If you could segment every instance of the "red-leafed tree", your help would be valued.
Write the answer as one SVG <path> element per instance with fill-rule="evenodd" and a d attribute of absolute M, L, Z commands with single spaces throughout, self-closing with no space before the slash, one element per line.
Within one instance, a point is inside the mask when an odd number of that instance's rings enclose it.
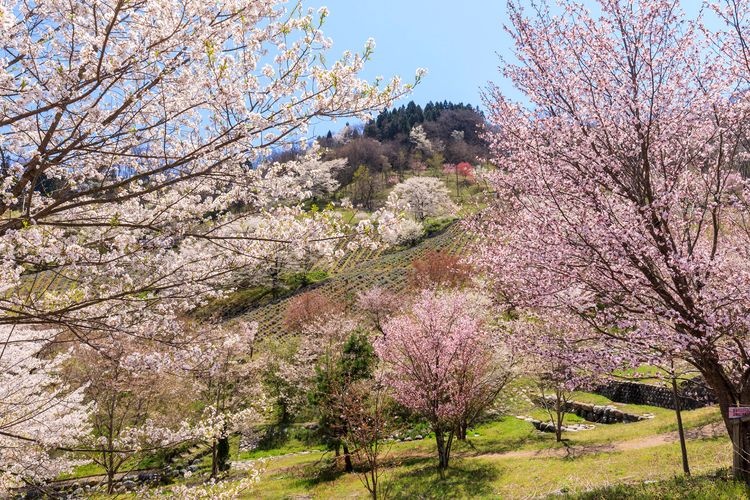
<path fill-rule="evenodd" d="M 458 176 L 462 177 L 465 182 L 472 182 L 475 180 L 475 176 L 474 167 L 470 163 L 466 162 L 461 162 L 456 165 L 456 171 Z"/>
<path fill-rule="evenodd" d="M 325 317 L 334 314 L 342 312 L 342 307 L 334 302 L 321 292 L 314 290 L 299 295 L 291 299 L 286 308 L 283 323 L 285 329 L 293 333 L 300 333 L 304 328 Z"/>
<path fill-rule="evenodd" d="M 409 273 L 411 286 L 417 289 L 434 288 L 458 288 L 467 284 L 472 279 L 471 266 L 461 260 L 459 256 L 447 252 L 437 251 L 428 251 L 425 255 L 412 261 L 412 268 Z"/>

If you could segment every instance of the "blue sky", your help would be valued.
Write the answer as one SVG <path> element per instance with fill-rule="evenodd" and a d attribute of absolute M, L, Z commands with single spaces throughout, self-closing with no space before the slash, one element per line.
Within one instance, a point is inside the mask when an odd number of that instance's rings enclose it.
<path fill-rule="evenodd" d="M 501 0 L 369 0 L 307 0 L 305 4 L 316 7 L 325 6 L 331 11 L 324 27 L 325 34 L 335 41 L 330 56 L 338 56 L 346 49 L 361 50 L 369 36 L 376 40 L 375 52 L 362 76 L 371 79 L 379 75 L 386 78 L 399 74 L 406 81 L 411 81 L 417 67 L 427 68 L 429 72 L 404 104 L 410 99 L 422 105 L 429 101 L 444 100 L 480 105 L 480 91 L 490 80 L 499 81 L 497 52 L 507 52 L 512 42 L 502 28 L 505 17 L 505 2 Z M 326 124 L 316 125 L 315 134 L 325 133 L 329 128 L 336 130 L 345 124 L 336 122 L 330 126 Z"/>
<path fill-rule="evenodd" d="M 502 27 L 507 21 L 506 0 L 303 0 L 306 6 L 317 8 L 327 6 L 330 12 L 323 30 L 335 42 L 330 56 L 338 56 L 345 50 L 361 50 L 369 36 L 375 39 L 376 49 L 362 76 L 371 80 L 378 76 L 388 77 L 399 74 L 406 82 L 411 81 L 418 66 L 427 68 L 429 72 L 411 96 L 396 104 L 406 104 L 410 99 L 423 105 L 429 101 L 446 100 L 482 106 L 480 92 L 491 81 L 498 83 L 510 97 L 522 98 L 509 84 L 503 85 L 498 68 L 500 54 L 512 61 L 512 40 Z M 344 126 L 344 122 L 331 123 L 327 121 L 312 126 L 311 136 L 324 134 L 330 129 L 336 131 Z M 703 3 L 699 0 L 682 0 L 681 5 L 688 16 L 695 16 Z M 596 12 L 596 1 L 582 0 Z M 718 26 L 717 22 L 709 20 L 709 25 Z"/>

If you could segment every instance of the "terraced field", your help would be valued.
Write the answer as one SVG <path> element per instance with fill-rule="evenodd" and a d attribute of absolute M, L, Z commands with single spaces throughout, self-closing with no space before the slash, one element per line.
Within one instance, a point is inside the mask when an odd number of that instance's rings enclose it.
<path fill-rule="evenodd" d="M 384 251 L 360 250 L 344 256 L 330 267 L 331 278 L 313 286 L 306 288 L 300 292 L 316 289 L 335 301 L 352 304 L 356 298 L 357 293 L 378 286 L 397 292 L 403 291 L 407 286 L 409 269 L 413 260 L 422 256 L 431 251 L 443 251 L 451 253 L 462 253 L 471 240 L 471 236 L 459 221 L 452 224 L 442 232 L 421 242 L 413 247 L 397 251 Z M 280 338 L 286 334 L 282 326 L 284 312 L 289 302 L 294 297 L 289 297 L 250 311 L 242 315 L 242 319 L 249 321 L 258 321 L 261 338 Z"/>

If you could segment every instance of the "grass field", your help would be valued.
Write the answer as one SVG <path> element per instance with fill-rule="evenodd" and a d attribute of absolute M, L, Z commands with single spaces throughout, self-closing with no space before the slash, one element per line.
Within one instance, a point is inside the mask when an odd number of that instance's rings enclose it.
<path fill-rule="evenodd" d="M 456 443 L 451 465 L 444 479 L 440 479 L 436 468 L 435 445 L 431 436 L 415 441 L 391 442 L 384 463 L 383 481 L 391 498 L 540 498 L 561 494 L 576 498 L 743 498 L 748 492 L 740 485 L 714 475 L 731 463 L 731 447 L 717 409 L 712 407 L 684 412 L 685 425 L 688 430 L 688 449 L 692 471 L 700 478 L 690 481 L 683 479 L 673 413 L 669 410 L 647 406 L 617 405 L 628 411 L 655 414 L 653 419 L 624 424 L 597 424 L 593 430 L 565 434 L 563 443 L 555 443 L 553 434 L 539 432 L 528 423 L 510 415 L 479 426 L 469 432 L 467 442 Z M 299 498 L 368 498 L 357 474 L 344 474 L 335 465 L 333 453 L 318 447 L 306 447 L 300 440 L 293 439 L 278 447 L 239 454 L 235 449 L 232 457 L 241 461 L 264 459 L 265 469 L 259 484 L 242 498 L 284 499 Z M 600 396 L 578 393 L 577 399 L 611 403 Z"/>
<path fill-rule="evenodd" d="M 549 496 L 586 499 L 672 498 L 748 498 L 748 489 L 727 479 L 724 469 L 731 461 L 731 447 L 719 424 L 719 413 L 713 408 L 685 412 L 687 427 L 692 430 L 687 448 L 696 480 L 682 477 L 679 447 L 673 432 L 669 412 L 648 408 L 657 415 L 653 420 L 628 424 L 597 425 L 594 430 L 567 434 L 564 443 L 556 444 L 552 435 L 534 430 L 530 424 L 509 416 L 473 429 L 466 443 L 457 443 L 450 467 L 443 480 L 437 472 L 434 444 L 429 435 L 425 440 L 392 443 L 384 460 L 383 483 L 390 498 L 545 498 Z M 241 460 L 262 460 L 264 469 L 260 482 L 250 491 L 244 492 L 240 498 L 255 499 L 297 499 L 368 498 L 367 492 L 360 482 L 358 474 L 344 474 L 334 464 L 333 454 L 318 447 L 307 449 L 298 441 L 293 440 L 279 448 L 232 455 Z"/>
<path fill-rule="evenodd" d="M 470 431 L 468 442 L 457 444 L 453 461 L 445 479 L 440 479 L 435 466 L 434 444 L 431 439 L 393 443 L 386 459 L 385 483 L 392 498 L 536 498 L 558 493 L 580 494 L 598 489 L 599 497 L 590 495 L 585 498 L 628 498 L 628 487 L 648 499 L 649 491 L 658 492 L 658 486 L 642 484 L 648 481 L 672 480 L 681 474 L 679 446 L 674 435 L 669 412 L 647 408 L 657 414 L 653 420 L 628 424 L 597 425 L 596 429 L 567 435 L 564 443 L 556 444 L 552 435 L 534 430 L 528 423 L 509 416 Z M 268 461 L 261 482 L 246 498 L 366 498 L 366 492 L 356 474 L 343 474 L 334 469 L 331 453 L 319 450 L 301 453 L 278 448 L 276 457 L 267 451 L 242 458 L 266 457 Z M 717 423 L 720 417 L 714 408 L 686 412 L 686 426 L 694 431 L 688 445 L 693 473 L 708 474 L 730 463 L 731 449 L 728 440 Z M 718 491 L 711 481 L 703 480 L 699 491 Z M 725 482 L 728 494 L 745 492 L 738 485 Z M 708 427 L 712 432 L 697 433 Z M 613 488 L 608 494 L 600 488 Z"/>

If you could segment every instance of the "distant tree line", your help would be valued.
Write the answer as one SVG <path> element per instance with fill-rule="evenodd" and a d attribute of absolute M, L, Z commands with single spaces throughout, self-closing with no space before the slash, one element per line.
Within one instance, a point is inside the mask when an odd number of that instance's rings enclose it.
<path fill-rule="evenodd" d="M 406 169 L 423 170 L 426 164 L 439 169 L 444 163 L 455 164 L 462 162 L 477 163 L 487 156 L 487 144 L 481 133 L 485 123 L 485 117 L 480 109 L 469 104 L 460 103 L 456 104 L 448 101 L 427 103 L 424 107 L 412 101 L 405 105 L 381 111 L 375 119 L 359 127 L 348 124 L 340 131 L 336 133 L 329 131 L 327 135 L 317 138 L 320 145 L 325 148 L 327 158 L 347 158 L 347 168 L 338 171 L 338 182 L 347 186 L 358 179 L 384 180 L 388 175 L 397 175 L 401 180 Z M 415 131 L 425 138 L 429 147 L 425 147 L 425 142 L 414 141 Z M 371 176 L 367 176 L 361 169 L 357 175 L 359 167 L 365 167 Z"/>

